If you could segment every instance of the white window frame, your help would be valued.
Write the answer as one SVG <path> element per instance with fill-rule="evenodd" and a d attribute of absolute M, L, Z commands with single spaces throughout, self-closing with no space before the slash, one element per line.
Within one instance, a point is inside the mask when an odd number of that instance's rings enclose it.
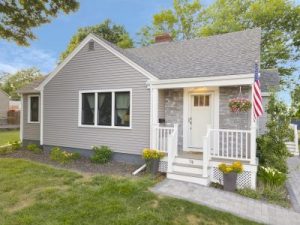
<path fill-rule="evenodd" d="M 132 99 L 132 89 L 103 89 L 99 90 L 83 90 L 79 91 L 79 95 L 78 116 L 78 127 L 93 128 L 102 128 L 123 129 L 132 129 L 132 116 L 133 112 Z M 129 92 L 130 98 L 130 117 L 129 126 L 116 126 L 115 123 L 115 93 L 117 92 Z M 98 125 L 98 93 L 108 93 L 112 93 L 112 104 L 111 108 L 112 112 L 111 117 L 112 117 L 110 126 L 104 125 Z M 82 96 L 85 93 L 94 93 L 95 95 L 95 104 L 94 121 L 94 125 L 88 125 L 82 124 Z"/>
<path fill-rule="evenodd" d="M 27 111 L 28 118 L 27 119 L 27 123 L 40 123 L 40 115 L 41 111 L 40 108 L 41 104 L 41 100 L 39 95 L 28 95 L 28 99 L 26 100 L 28 100 Z M 31 121 L 31 98 L 33 97 L 38 97 L 38 103 L 39 101 L 38 110 L 38 121 Z"/>

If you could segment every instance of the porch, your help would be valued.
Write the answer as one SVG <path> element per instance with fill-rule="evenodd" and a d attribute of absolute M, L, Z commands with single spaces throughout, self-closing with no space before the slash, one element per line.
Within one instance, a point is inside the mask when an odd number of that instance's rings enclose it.
<path fill-rule="evenodd" d="M 207 186 L 211 182 L 222 182 L 222 175 L 218 169 L 218 165 L 223 162 L 232 162 L 239 159 L 244 165 L 245 171 L 239 175 L 238 184 L 241 187 L 250 187 L 255 188 L 256 184 L 256 173 L 257 169 L 256 154 L 256 125 L 252 121 L 252 111 L 238 114 L 230 112 L 228 105 L 229 99 L 236 97 L 240 91 L 240 86 L 235 86 L 215 87 L 194 87 L 170 89 L 157 89 L 157 105 L 152 105 L 152 110 L 156 110 L 152 115 L 153 122 L 151 130 L 151 147 L 162 151 L 166 153 L 166 157 L 161 162 L 160 170 L 166 172 L 168 178 L 201 184 Z M 242 85 L 242 96 L 251 99 L 251 85 Z"/>

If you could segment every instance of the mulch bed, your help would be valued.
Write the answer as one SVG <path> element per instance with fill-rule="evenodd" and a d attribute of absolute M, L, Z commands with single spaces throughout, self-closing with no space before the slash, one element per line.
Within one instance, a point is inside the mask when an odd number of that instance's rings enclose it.
<path fill-rule="evenodd" d="M 131 173 L 140 167 L 137 165 L 133 165 L 114 161 L 104 164 L 97 164 L 93 163 L 87 158 L 83 156 L 79 159 L 65 164 L 61 164 L 57 162 L 51 160 L 48 152 L 44 152 L 37 154 L 30 152 L 26 150 L 19 150 L 12 153 L 4 155 L 0 155 L 0 158 L 13 158 L 26 159 L 34 161 L 51 165 L 59 168 L 68 169 L 74 170 L 79 172 L 97 174 L 104 174 L 122 176 L 132 176 Z"/>

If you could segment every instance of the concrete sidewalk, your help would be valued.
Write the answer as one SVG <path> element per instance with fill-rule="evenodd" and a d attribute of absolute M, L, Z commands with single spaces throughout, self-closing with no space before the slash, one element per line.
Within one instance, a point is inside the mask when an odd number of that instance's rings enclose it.
<path fill-rule="evenodd" d="M 186 200 L 210 207 L 221 211 L 225 211 L 233 214 L 237 216 L 261 223 L 279 225 L 300 225 L 300 213 L 274 205 L 241 196 L 237 194 L 228 192 L 191 183 L 188 183 L 180 181 L 166 179 L 151 189 L 155 193 L 173 197 Z"/>
<path fill-rule="evenodd" d="M 300 213 L 300 157 L 298 156 L 293 156 L 295 157 L 290 157 L 287 162 L 289 170 L 287 185 L 287 187 L 294 210 Z"/>

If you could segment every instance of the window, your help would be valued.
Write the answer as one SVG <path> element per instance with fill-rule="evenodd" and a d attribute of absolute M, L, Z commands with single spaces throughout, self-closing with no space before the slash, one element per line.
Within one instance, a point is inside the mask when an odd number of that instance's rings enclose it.
<path fill-rule="evenodd" d="M 115 126 L 129 126 L 130 120 L 130 93 L 128 92 L 116 92 L 115 95 Z"/>
<path fill-rule="evenodd" d="M 38 123 L 39 121 L 39 96 L 29 96 L 28 101 L 28 122 L 33 123 Z"/>
<path fill-rule="evenodd" d="M 82 113 L 81 124 L 88 125 L 93 125 L 94 123 L 95 104 L 95 94 L 93 93 L 83 93 L 82 96 Z"/>
<path fill-rule="evenodd" d="M 131 128 L 131 90 L 113 90 L 111 91 L 85 91 L 80 93 L 81 111 L 81 120 L 79 125 L 86 125 L 94 127 L 108 127 Z"/>
<path fill-rule="evenodd" d="M 98 125 L 104 125 L 109 126 L 111 125 L 112 117 L 111 119 L 112 113 L 112 108 L 111 110 L 112 102 L 112 93 L 98 93 Z"/>
<path fill-rule="evenodd" d="M 209 106 L 209 95 L 195 95 L 194 98 L 194 106 Z"/>

